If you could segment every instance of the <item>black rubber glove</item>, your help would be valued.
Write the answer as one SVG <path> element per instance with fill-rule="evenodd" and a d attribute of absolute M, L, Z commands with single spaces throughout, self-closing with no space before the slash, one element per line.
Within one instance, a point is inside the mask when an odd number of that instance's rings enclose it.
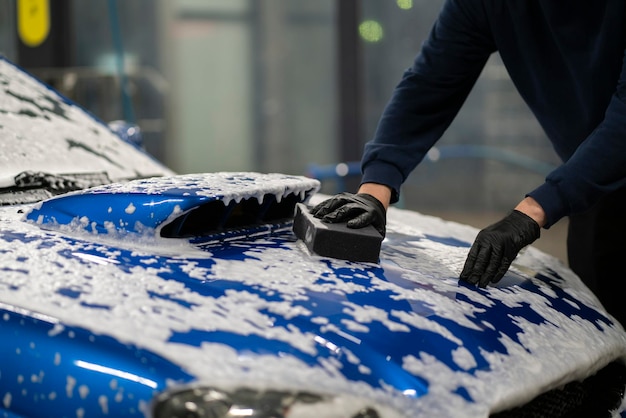
<path fill-rule="evenodd" d="M 386 227 L 386 211 L 382 203 L 372 195 L 363 193 L 355 194 L 344 192 L 322 202 L 311 209 L 310 211 L 316 218 L 320 218 L 323 222 L 336 223 L 347 222 L 347 227 L 356 229 L 365 227 L 372 224 L 384 238 Z"/>
<path fill-rule="evenodd" d="M 462 272 L 459 278 L 472 284 L 477 284 L 481 287 L 486 287 L 490 282 L 495 283 L 502 278 L 521 249 L 530 244 L 540 237 L 540 227 L 533 219 L 521 212 L 515 210 L 503 219 L 479 232 L 470 250 Z"/>

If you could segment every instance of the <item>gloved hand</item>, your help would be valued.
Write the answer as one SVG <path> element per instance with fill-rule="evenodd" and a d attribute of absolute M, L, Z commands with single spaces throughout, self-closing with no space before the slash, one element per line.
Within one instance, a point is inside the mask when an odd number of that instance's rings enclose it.
<path fill-rule="evenodd" d="M 362 193 L 355 194 L 344 192 L 322 202 L 314 207 L 310 210 L 311 214 L 325 222 L 334 223 L 347 222 L 347 227 L 356 229 L 365 227 L 372 224 L 384 238 L 385 235 L 386 225 L 386 211 L 384 206 L 380 201 L 370 194 Z"/>
<path fill-rule="evenodd" d="M 502 220 L 480 231 L 470 250 L 462 272 L 459 278 L 472 284 L 477 284 L 481 287 L 485 287 L 491 282 L 496 283 L 502 278 L 521 249 L 530 244 L 540 237 L 540 227 L 533 219 L 521 212 L 514 210 Z"/>

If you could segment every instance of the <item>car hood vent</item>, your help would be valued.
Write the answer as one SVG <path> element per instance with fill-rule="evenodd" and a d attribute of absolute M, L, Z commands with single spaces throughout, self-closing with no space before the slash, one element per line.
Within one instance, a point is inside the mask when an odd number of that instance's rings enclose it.
<path fill-rule="evenodd" d="M 80 230 L 95 234 L 105 234 L 115 236 L 134 234 L 172 238 L 184 238 L 197 237 L 221 240 L 260 234 L 289 226 L 292 220 L 296 203 L 305 202 L 319 189 L 319 181 L 304 177 L 279 174 L 241 173 L 219 173 L 183 175 L 168 177 L 159 177 L 105 185 L 63 195 L 43 201 L 26 214 L 26 219 L 48 229 L 57 229 L 65 231 Z"/>

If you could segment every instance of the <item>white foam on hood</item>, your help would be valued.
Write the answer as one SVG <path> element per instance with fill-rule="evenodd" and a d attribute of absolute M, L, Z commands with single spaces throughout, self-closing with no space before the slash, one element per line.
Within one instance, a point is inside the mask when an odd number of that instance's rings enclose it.
<path fill-rule="evenodd" d="M 132 250 L 138 264 L 130 268 L 120 268 L 120 251 L 105 241 L 67 241 L 58 233 L 41 231 L 34 225 L 22 223 L 15 208 L 0 209 L 0 262 L 5 268 L 0 277 L 0 301 L 57 318 L 64 324 L 84 327 L 152 351 L 176 363 L 202 381 L 235 386 L 243 382 L 280 388 L 295 388 L 353 395 L 387 404 L 408 416 L 460 416 L 487 417 L 491 409 L 501 409 L 529 399 L 542 390 L 570 379 L 581 378 L 626 352 L 626 334 L 618 325 L 599 328 L 583 318 L 570 318 L 552 310 L 549 287 L 536 279 L 536 285 L 546 287 L 544 294 L 519 291 L 505 279 L 500 286 L 481 291 L 458 285 L 458 278 L 468 248 L 431 240 L 427 236 L 450 237 L 471 243 L 477 230 L 394 208 L 389 213 L 388 238 L 383 244 L 382 265 L 356 264 L 308 255 L 297 242 L 274 246 L 261 240 L 254 246 L 243 245 L 245 260 L 220 258 L 217 251 L 205 253 L 176 241 L 161 240 L 149 246 L 138 243 L 119 243 L 120 247 Z M 429 381 L 428 394 L 415 400 L 385 385 L 381 389 L 343 377 L 340 362 L 332 356 L 313 366 L 288 353 L 278 356 L 238 352 L 224 344 L 204 343 L 199 347 L 168 341 L 174 333 L 222 331 L 244 336 L 259 336 L 284 343 L 312 357 L 324 350 L 342 350 L 342 345 L 333 335 L 341 333 L 355 341 L 375 323 L 402 335 L 411 327 L 431 331 L 456 345 L 451 357 L 462 371 L 456 371 L 416 346 L 415 353 L 403 359 L 402 368 Z M 549 322 L 540 325 L 524 318 L 512 318 L 520 330 L 518 343 L 503 335 L 500 340 L 509 353 L 483 353 L 490 370 L 473 374 L 463 372 L 477 361 L 451 330 L 425 316 L 394 310 L 387 312 L 373 306 L 350 303 L 346 295 L 378 294 L 428 307 L 436 315 L 462 327 L 478 331 L 487 326 L 475 317 L 497 302 L 512 307 L 524 302 Z M 517 260 L 513 272 L 524 280 L 535 280 L 524 271 L 555 271 L 563 280 L 563 287 L 580 302 L 601 311 L 595 299 L 570 270 L 551 257 L 531 248 Z M 225 280 L 244 283 L 270 295 L 281 295 L 276 300 L 234 288 L 217 297 L 201 295 L 180 282 L 163 278 L 175 270 L 185 271 L 195 281 Z M 307 299 L 310 292 L 335 296 L 348 320 L 342 324 L 327 323 L 317 314 L 293 303 Z M 408 287 L 378 277 L 380 268 L 420 286 Z M 324 324 L 319 336 L 298 327 L 298 320 Z M 370 364 L 348 352 L 349 362 L 368 372 Z M 477 402 L 468 402 L 455 391 L 463 387 Z M 66 288 L 76 289 L 76 298 L 65 297 L 57 291 Z M 21 240 L 1 239 L 7 231 L 29 238 Z M 286 325 L 277 325 L 275 315 L 289 319 Z M 106 309 L 90 309 L 89 304 L 110 307 Z M 150 294 L 164 295 L 168 298 L 154 298 Z M 467 300 L 454 300 L 460 294 Z M 179 256 L 163 256 L 169 252 Z"/>
<path fill-rule="evenodd" d="M 288 195 L 294 194 L 304 201 L 319 189 L 320 185 L 319 181 L 302 176 L 288 175 L 277 173 L 238 172 L 218 172 L 214 173 L 199 173 L 148 178 L 100 186 L 73 193 L 77 194 L 106 193 L 117 194 L 139 194 L 156 195 L 174 193 L 181 196 L 215 197 L 220 199 L 227 205 L 233 201 L 237 202 L 249 198 L 256 198 L 259 203 L 263 203 L 265 197 L 272 196 L 279 202 Z M 134 212 L 135 208 L 130 205 L 127 211 Z"/>

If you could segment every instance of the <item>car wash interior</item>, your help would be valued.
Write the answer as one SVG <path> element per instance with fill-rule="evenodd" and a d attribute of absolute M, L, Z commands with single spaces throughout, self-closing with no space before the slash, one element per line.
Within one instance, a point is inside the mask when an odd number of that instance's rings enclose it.
<path fill-rule="evenodd" d="M 74 102 L 115 139 L 142 155 L 141 166 L 159 165 L 155 177 L 109 157 L 119 151 L 112 144 L 104 153 L 74 138 L 64 138 L 64 145 L 132 173 L 116 184 L 106 171 L 50 173 L 26 167 L 15 176 L 0 179 L 0 207 L 21 206 L 0 227 L 0 254 L 13 256 L 13 240 L 22 252 L 11 259 L 18 265 L 37 252 L 60 248 L 50 263 L 42 255 L 39 266 L 49 269 L 50 288 L 75 274 L 85 289 L 100 276 L 129 291 L 102 293 L 127 304 L 134 292 L 145 299 L 128 309 L 148 324 L 145 339 L 154 338 L 164 359 L 126 342 L 123 326 L 100 338 L 101 328 L 62 327 L 52 314 L 36 314 L 0 299 L 0 324 L 18 337 L 20 348 L 9 353 L 16 357 L 60 334 L 70 347 L 77 331 L 82 348 L 103 340 L 121 353 L 132 352 L 134 372 L 95 365 L 77 357 L 71 367 L 131 381 L 145 391 L 144 416 L 220 416 L 297 417 L 315 407 L 350 409 L 352 418 L 392 417 L 367 403 L 383 401 L 339 393 L 321 395 L 294 387 L 253 389 L 204 384 L 221 355 L 236 364 L 260 354 L 282 359 L 300 354 L 293 370 L 316 371 L 300 380 L 315 380 L 320 370 L 335 378 L 345 372 L 373 393 L 399 392 L 403 400 L 431 396 L 429 383 L 452 369 L 440 392 L 480 409 L 467 386 L 481 381 L 480 367 L 492 372 L 514 355 L 529 361 L 532 349 L 550 351 L 551 331 L 566 337 L 586 326 L 584 335 L 610 335 L 606 358 L 589 360 L 573 342 L 589 373 L 573 373 L 548 387 L 525 389 L 528 399 L 512 399 L 486 408 L 490 417 L 550 417 L 585 404 L 581 417 L 618 406 L 625 410 L 626 367 L 618 357 L 622 334 L 582 284 L 567 288 L 567 218 L 543 231 L 534 246 L 552 258 L 531 253 L 497 289 L 504 297 L 457 282 L 458 254 L 470 248 L 464 228 L 447 225 L 441 218 L 481 229 L 505 217 L 525 193 L 536 188 L 561 163 L 545 133 L 518 93 L 498 52 L 491 54 L 458 115 L 402 186 L 388 236 L 372 225 L 357 231 L 345 224 L 327 224 L 310 213 L 310 197 L 357 191 L 361 178 L 361 158 L 365 145 L 376 135 L 379 121 L 400 78 L 418 54 L 447 0 L 19 0 L 0 2 L 0 56 L 13 75 L 24 71 L 46 84 L 32 97 L 19 94 L 20 81 L 2 91 L 21 103 L 0 115 L 71 119 L 66 113 Z M 77 312 L 114 312 L 116 303 L 93 302 L 83 287 L 71 285 L 52 291 L 51 311 L 72 303 Z M 393 366 L 421 389 L 388 384 L 345 347 L 364 348 L 363 358 L 376 364 L 383 377 Z M 161 383 L 140 376 L 145 358 L 150 358 L 150 373 L 165 365 L 169 348 L 184 364 Z M 414 339 L 415 353 L 389 342 L 419 330 L 444 347 L 441 361 L 422 349 L 428 338 Z M 210 359 L 198 357 L 204 383 L 187 371 L 195 360 L 186 353 L 203 353 L 213 343 L 232 344 Z M 11 418 L 17 395 L 4 391 L 0 364 L 0 412 Z M 0 287 L 20 274 L 31 274 L 30 267 L 0 266 Z M 44 375 L 22 373 L 15 362 L 12 380 L 40 383 Z M 519 370 L 508 369 L 498 379 L 544 374 L 529 367 Z M 441 236 L 429 229 L 428 220 L 463 237 Z M 296 325 L 313 310 L 313 331 L 301 331 Z M 45 330 L 37 339 L 22 331 L 28 321 Z M 388 349 L 399 358 L 367 351 L 367 337 L 374 347 Z M 58 391 L 72 396 L 76 379 L 64 375 L 66 386 Z M 201 307 L 212 320 L 208 325 L 189 313 Z M 43 364 L 63 364 L 59 352 L 49 359 L 33 354 Z M 492 346 L 463 343 L 488 334 Z M 5 286 L 22 296 L 31 291 L 12 282 Z M 97 399 L 105 416 L 114 399 Z M 152 325 L 160 320 L 174 322 L 165 332 Z M 240 306 L 243 313 L 236 327 L 223 310 L 236 317 Z M 43 103 L 47 93 L 57 91 L 63 97 Z M 85 384 L 76 392 L 85 400 L 90 394 Z M 383 330 L 394 338 L 373 338 L 374 332 Z M 118 390 L 113 379 L 101 392 Z M 39 399 L 48 403 L 59 395 L 55 392 Z M 552 318 L 532 309 L 540 305 Z M 88 133 L 96 137 L 102 133 L 93 127 Z M 215 187 L 221 180 L 233 189 Z M 486 314 L 506 312 L 495 320 Z M 402 409 L 391 403 L 379 409 Z M 271 287 L 260 280 L 270 277 Z"/>

